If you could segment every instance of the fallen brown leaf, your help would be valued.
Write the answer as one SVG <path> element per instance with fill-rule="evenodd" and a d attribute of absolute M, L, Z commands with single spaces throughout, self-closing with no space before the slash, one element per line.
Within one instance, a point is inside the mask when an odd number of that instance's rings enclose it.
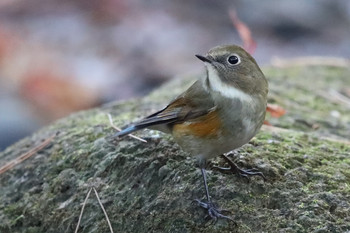
<path fill-rule="evenodd" d="M 243 43 L 243 48 L 248 52 L 252 55 L 255 51 L 257 45 L 252 36 L 251 31 L 248 26 L 241 21 L 240 20 L 235 10 L 233 9 L 232 8 L 229 12 L 229 15 L 234 26 L 238 32 L 241 39 L 242 39 Z"/>
<path fill-rule="evenodd" d="M 279 106 L 274 104 L 267 104 L 267 106 L 266 111 L 270 113 L 272 117 L 278 118 L 284 115 L 285 115 L 286 111 L 286 110 Z"/>

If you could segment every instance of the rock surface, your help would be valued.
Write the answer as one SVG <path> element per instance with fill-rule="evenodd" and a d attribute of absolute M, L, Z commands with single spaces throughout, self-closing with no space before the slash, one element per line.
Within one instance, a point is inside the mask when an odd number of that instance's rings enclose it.
<path fill-rule="evenodd" d="M 257 167 L 269 179 L 265 182 L 258 178 L 252 178 L 249 183 L 233 175 L 220 173 L 208 168 L 208 182 L 212 198 L 221 207 L 229 210 L 237 225 L 221 219 L 215 225 L 205 221 L 205 211 L 190 203 L 196 198 L 205 198 L 200 171 L 195 166 L 195 160 L 185 153 L 175 144 L 170 136 L 148 130 L 136 133 L 147 140 L 147 144 L 128 137 L 118 141 L 110 140 L 114 130 L 110 127 L 106 113 L 112 113 L 116 125 L 122 126 L 163 106 L 193 81 L 195 77 L 179 78 L 165 85 L 144 99 L 111 104 L 100 108 L 74 114 L 57 122 L 22 140 L 0 153 L 0 166 L 29 150 L 56 131 L 60 132 L 47 147 L 10 170 L 0 175 L 0 232 L 74 232 L 84 200 L 91 187 L 95 187 L 109 216 L 114 232 L 329 232 L 350 232 L 350 108 L 346 98 L 350 85 L 350 69 L 338 67 L 294 66 L 287 68 L 267 67 L 263 69 L 270 83 L 269 103 L 278 104 L 287 110 L 286 116 L 276 119 L 268 119 L 276 128 L 266 127 L 248 144 L 239 149 L 231 156 L 238 161 L 241 167 L 248 168 Z M 109 232 L 108 224 L 93 192 L 86 204 L 78 232 Z M 210 165 L 225 165 L 218 157 Z"/>

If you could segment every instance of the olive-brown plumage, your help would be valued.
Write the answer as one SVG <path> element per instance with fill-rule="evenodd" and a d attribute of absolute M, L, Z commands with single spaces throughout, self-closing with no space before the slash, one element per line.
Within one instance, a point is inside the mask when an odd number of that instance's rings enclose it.
<path fill-rule="evenodd" d="M 207 75 L 199 79 L 189 88 L 172 101 L 163 109 L 143 119 L 132 124 L 122 131 L 117 133 L 115 137 L 120 137 L 142 128 L 151 128 L 172 134 L 175 140 L 184 150 L 197 157 L 203 176 L 207 200 L 206 202 L 197 200 L 200 206 L 207 209 L 210 217 L 216 219 L 220 217 L 231 219 L 223 215 L 215 208 L 211 202 L 206 181 L 205 165 L 207 160 L 216 156 L 220 156 L 229 161 L 224 154 L 245 144 L 257 133 L 264 121 L 267 102 L 268 85 L 267 80 L 254 59 L 242 47 L 231 45 L 214 47 L 205 56 L 196 55 L 206 65 Z M 246 171 L 239 169 L 234 163 L 230 162 L 231 168 L 243 176 L 254 175 L 264 176 L 260 172 Z"/>

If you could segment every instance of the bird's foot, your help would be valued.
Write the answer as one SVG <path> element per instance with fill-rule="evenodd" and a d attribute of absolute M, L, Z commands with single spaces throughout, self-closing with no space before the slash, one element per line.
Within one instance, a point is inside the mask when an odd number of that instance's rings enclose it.
<path fill-rule="evenodd" d="M 262 172 L 255 168 L 251 169 L 242 169 L 240 168 L 226 156 L 222 155 L 222 156 L 229 165 L 231 167 L 223 167 L 213 166 L 213 168 L 224 173 L 231 172 L 238 175 L 239 176 L 245 178 L 249 181 L 249 178 L 252 176 L 260 176 L 265 182 L 266 180 L 266 178 Z"/>
<path fill-rule="evenodd" d="M 230 172 L 236 174 L 241 177 L 246 178 L 249 180 L 250 176 L 258 176 L 262 177 L 266 182 L 266 178 L 263 173 L 259 171 L 259 170 L 255 168 L 251 169 L 243 169 L 239 168 L 235 163 L 235 166 L 227 167 L 229 168 L 223 167 L 213 166 L 213 168 L 217 170 L 225 173 Z"/>
<path fill-rule="evenodd" d="M 195 202 L 201 207 L 207 210 L 208 211 L 208 215 L 206 217 L 207 220 L 213 220 L 213 224 L 215 224 L 218 220 L 220 218 L 227 219 L 235 223 L 235 221 L 230 217 L 222 214 L 222 212 L 230 212 L 227 210 L 220 210 L 211 202 L 205 202 L 197 199 L 193 201 Z"/>

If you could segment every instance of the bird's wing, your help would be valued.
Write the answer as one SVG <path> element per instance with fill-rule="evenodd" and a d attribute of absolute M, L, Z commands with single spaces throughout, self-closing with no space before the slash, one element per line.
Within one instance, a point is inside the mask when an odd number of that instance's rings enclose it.
<path fill-rule="evenodd" d="M 175 123 L 182 122 L 199 117 L 208 113 L 212 111 L 215 107 L 214 101 L 208 91 L 204 89 L 203 85 L 202 80 L 198 80 L 188 89 L 184 93 L 180 95 L 176 98 L 167 106 L 163 109 L 151 115 L 140 121 L 140 124 L 142 121 L 149 122 L 156 122 L 161 120 L 171 121 L 166 123 Z"/>
<path fill-rule="evenodd" d="M 143 128 L 160 125 L 168 124 L 172 124 L 184 122 L 207 114 L 215 109 L 215 105 L 213 100 L 211 96 L 203 86 L 203 80 L 198 80 L 188 89 L 184 93 L 180 95 L 175 99 L 167 106 L 163 109 L 155 113 L 150 115 L 143 119 L 132 124 L 120 132 L 114 135 L 117 137 L 120 137 Z"/>

